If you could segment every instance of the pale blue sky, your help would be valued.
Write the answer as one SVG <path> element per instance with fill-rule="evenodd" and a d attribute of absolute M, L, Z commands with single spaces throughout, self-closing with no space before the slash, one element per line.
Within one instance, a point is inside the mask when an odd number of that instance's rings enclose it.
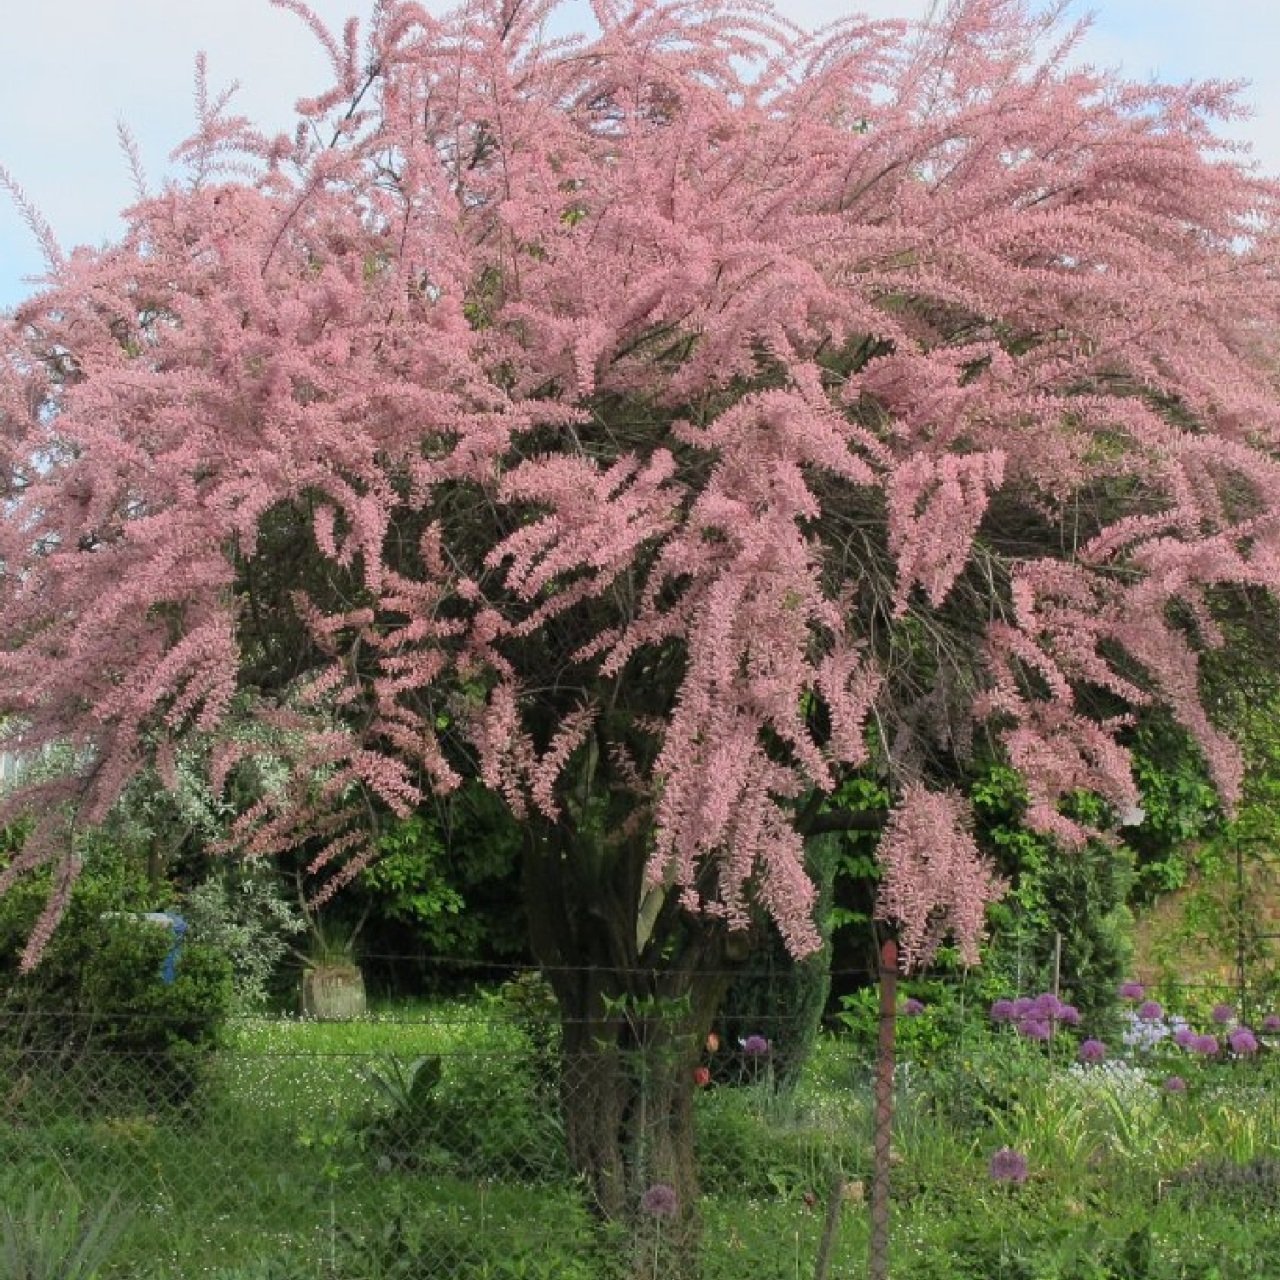
<path fill-rule="evenodd" d="M 285 127 L 293 99 L 316 88 L 325 71 L 323 58 L 297 19 L 262 0 L 57 0 L 55 7 L 26 0 L 0 0 L 0 159 L 65 244 L 100 243 L 119 233 L 118 211 L 132 199 L 130 176 L 116 140 L 116 122 L 123 119 L 137 138 L 152 185 L 165 175 L 169 150 L 188 133 L 192 117 L 192 69 L 195 50 L 206 49 L 214 85 L 240 80 L 239 110 L 266 125 Z M 1077 13 L 1092 8 L 1096 21 L 1083 53 L 1091 62 L 1121 67 L 1134 78 L 1182 81 L 1189 78 L 1250 79 L 1246 96 L 1257 114 L 1234 131 L 1251 142 L 1265 170 L 1280 175 L 1280 82 L 1273 71 L 1280 48 L 1280 4 L 1275 0 L 1224 0 L 1214 7 L 1197 0 L 1096 0 L 1078 5 Z M 10 306 L 31 290 L 22 277 L 39 272 L 42 262 L 28 230 L 0 194 L 0 307 Z M 859 10 L 878 16 L 920 17 L 928 0 L 793 0 L 780 6 L 799 22 L 814 26 Z M 367 13 L 371 0 L 313 0 L 315 11 L 338 26 L 349 12 Z"/>

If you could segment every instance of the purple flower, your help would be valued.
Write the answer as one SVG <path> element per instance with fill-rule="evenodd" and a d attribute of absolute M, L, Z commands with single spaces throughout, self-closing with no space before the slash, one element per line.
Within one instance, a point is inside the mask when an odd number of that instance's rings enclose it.
<path fill-rule="evenodd" d="M 1061 1007 L 1061 1002 L 1052 992 L 1046 992 L 1034 998 L 1030 1011 L 1035 1018 L 1042 1020 L 1051 1020 L 1056 1019 Z"/>
<path fill-rule="evenodd" d="M 1016 1018 L 1026 1018 L 1030 1013 L 1034 1003 L 1030 997 L 1020 996 L 1013 1001 L 1013 1013 Z"/>
<path fill-rule="evenodd" d="M 1023 1036 L 1029 1039 L 1039 1041 L 1046 1041 L 1051 1037 L 1052 1031 L 1050 1023 L 1042 1019 L 1034 1018 L 1027 1018 L 1018 1023 L 1018 1029 Z"/>
<path fill-rule="evenodd" d="M 1007 999 L 998 999 L 991 1005 L 989 1013 L 992 1022 L 1010 1022 L 1015 1018 L 1014 1002 Z"/>
<path fill-rule="evenodd" d="M 1188 1026 L 1181 1026 L 1175 1032 L 1173 1036 L 1174 1043 L 1180 1047 L 1186 1049 L 1193 1048 L 1197 1037 L 1196 1033 Z"/>
<path fill-rule="evenodd" d="M 1162 1018 L 1164 1011 L 1159 1002 L 1153 1000 L 1143 1001 L 1137 1010 L 1137 1016 L 1144 1021 L 1156 1021 Z"/>
<path fill-rule="evenodd" d="M 1211 1014 L 1212 1021 L 1219 1025 L 1226 1025 L 1234 1020 L 1235 1013 L 1234 1009 L 1230 1004 L 1224 1003 L 1219 1003 L 1213 1007 Z"/>
<path fill-rule="evenodd" d="M 1205 1034 L 1195 1036 L 1190 1046 L 1192 1051 L 1203 1056 L 1210 1056 L 1218 1053 L 1220 1048 L 1218 1039 L 1212 1035 Z"/>
<path fill-rule="evenodd" d="M 1230 1033 L 1227 1038 L 1231 1051 L 1239 1056 L 1248 1056 L 1257 1052 L 1259 1047 L 1258 1042 L 1253 1032 L 1248 1027 L 1238 1027 Z"/>
<path fill-rule="evenodd" d="M 1122 999 L 1138 1001 L 1142 999 L 1145 993 L 1145 990 L 1142 984 L 1135 981 L 1125 981 L 1119 988 L 1119 995 Z"/>
<path fill-rule="evenodd" d="M 1078 1010 L 1075 1006 L 1068 1004 L 1064 1004 L 1060 1006 L 1058 1013 L 1058 1019 L 1064 1024 L 1070 1026 L 1079 1026 L 1081 1020 L 1081 1016 Z"/>
<path fill-rule="evenodd" d="M 746 1056 L 757 1057 L 768 1055 L 770 1048 L 769 1041 L 764 1037 L 758 1034 L 753 1034 L 740 1041 L 741 1049 Z"/>
<path fill-rule="evenodd" d="M 674 1218 L 678 1209 L 678 1198 L 675 1189 L 667 1183 L 657 1183 L 650 1186 L 644 1193 L 641 1199 L 641 1210 L 654 1218 Z"/>
<path fill-rule="evenodd" d="M 1264 1033 L 1269 1034 L 1280 1033 L 1280 1015 L 1272 1013 L 1267 1015 L 1262 1019 L 1261 1028 Z"/>
<path fill-rule="evenodd" d="M 1003 1147 L 995 1152 L 989 1161 L 989 1173 L 993 1181 L 1015 1184 L 1025 1183 L 1028 1176 L 1028 1165 L 1025 1156 L 1009 1147 Z"/>
<path fill-rule="evenodd" d="M 909 997 L 903 1003 L 900 1011 L 903 1016 L 910 1017 L 915 1017 L 921 1015 L 924 1011 L 925 1006 L 920 1000 L 913 997 Z"/>
<path fill-rule="evenodd" d="M 1166 1092 L 1172 1094 L 1178 1094 L 1185 1093 L 1187 1088 L 1185 1080 L 1181 1076 L 1174 1075 L 1168 1077 L 1163 1083 L 1163 1087 Z"/>
<path fill-rule="evenodd" d="M 1078 1057 L 1081 1062 L 1087 1064 L 1096 1064 L 1102 1062 L 1107 1057 L 1107 1050 L 1105 1044 L 1099 1040 L 1091 1038 L 1083 1041 L 1078 1049 Z"/>

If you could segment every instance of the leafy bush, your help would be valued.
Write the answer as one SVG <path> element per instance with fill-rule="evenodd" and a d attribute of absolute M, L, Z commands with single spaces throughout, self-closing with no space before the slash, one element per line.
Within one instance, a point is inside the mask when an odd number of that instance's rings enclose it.
<path fill-rule="evenodd" d="M 567 1173 L 563 1132 L 557 1101 L 546 1093 L 546 1083 L 523 1037 L 510 1027 L 491 1028 L 482 1051 L 423 1056 L 407 1064 L 393 1057 L 367 1074 L 376 1100 L 355 1122 L 356 1132 L 378 1169 L 417 1168 L 469 1177 L 519 1178 L 536 1181 L 563 1177 Z"/>
<path fill-rule="evenodd" d="M 196 886 L 183 898 L 182 913 L 189 923 L 191 940 L 210 946 L 226 956 L 231 966 L 232 1002 L 237 1012 L 248 1012 L 261 1008 L 266 1003 L 273 979 L 290 946 L 286 939 L 303 931 L 307 925 L 297 907 L 281 894 L 279 878 L 258 863 L 241 863 Z"/>
<path fill-rule="evenodd" d="M 935 958 L 933 976 L 902 981 L 898 987 L 895 1050 L 898 1060 L 926 1070 L 946 1066 L 971 1046 L 985 1041 L 991 1034 L 989 1011 L 992 1002 L 1008 994 L 1003 975 L 985 964 L 975 969 L 961 969 L 959 955 L 950 947 L 942 947 Z M 867 986 L 840 997 L 835 1020 L 866 1062 L 872 1061 L 878 1047 L 880 989 L 876 986 Z"/>
<path fill-rule="evenodd" d="M 20 974 L 19 957 L 45 903 L 48 884 L 31 877 L 0 898 L 0 1059 L 16 1075 L 31 1070 L 65 1078 L 81 1105 L 108 1106 L 131 1099 L 144 1106 L 188 1101 L 199 1084 L 207 1050 L 216 1043 L 231 1001 L 231 965 L 217 949 L 193 940 L 183 941 L 169 983 L 162 976 L 175 939 L 171 930 L 136 918 L 136 913 L 157 907 L 154 889 L 122 859 L 106 851 L 79 877 L 65 916 L 34 972 Z M 138 1057 L 146 1056 L 146 1070 L 137 1070 Z"/>
<path fill-rule="evenodd" d="M 1126 904 L 1133 877 L 1131 854 L 1125 849 L 1090 840 L 1080 850 L 1069 850 L 1023 825 L 1027 796 L 1022 778 L 1010 767 L 992 762 L 972 784 L 970 794 L 978 822 L 978 839 L 1012 883 L 1006 899 L 992 907 L 993 942 L 983 959 L 994 971 L 1003 972 L 1017 992 L 1056 985 L 1092 1026 L 1105 1025 L 1114 1010 L 1116 989 L 1132 958 L 1132 920 Z M 1086 793 L 1076 793 L 1067 806 L 1073 815 L 1094 823 L 1101 819 L 1101 801 Z"/>
<path fill-rule="evenodd" d="M 525 971 L 501 985 L 496 994 L 486 994 L 483 998 L 497 1017 L 508 1023 L 524 1037 L 539 1083 L 550 1096 L 559 1079 L 561 1031 L 559 1006 L 550 983 L 537 971 Z"/>

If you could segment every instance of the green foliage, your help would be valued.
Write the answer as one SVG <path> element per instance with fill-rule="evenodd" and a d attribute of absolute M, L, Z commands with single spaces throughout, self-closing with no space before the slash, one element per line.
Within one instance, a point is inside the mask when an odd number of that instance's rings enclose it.
<path fill-rule="evenodd" d="M 879 832 L 854 830 L 841 833 L 832 840 L 827 856 L 835 858 L 831 872 L 831 900 L 828 918 L 829 931 L 837 944 L 837 954 L 856 941 L 866 938 L 880 872 L 876 851 Z M 846 779 L 827 801 L 826 809 L 857 814 L 884 814 L 889 810 L 890 796 L 882 781 L 871 777 L 856 775 Z"/>
<path fill-rule="evenodd" d="M 419 1145 L 433 1118 L 432 1111 L 437 1103 L 435 1091 L 442 1078 L 441 1058 L 437 1055 L 419 1057 L 407 1063 L 396 1057 L 389 1057 L 381 1065 L 366 1069 L 365 1076 L 377 1099 L 375 1106 L 357 1125 L 360 1138 L 366 1148 L 375 1152 L 379 1162 L 410 1168 L 417 1162 Z"/>
<path fill-rule="evenodd" d="M 437 824 L 421 812 L 395 823 L 378 841 L 379 858 L 362 873 L 363 884 L 383 900 L 383 909 L 390 918 L 412 922 L 435 949 L 447 949 L 453 929 L 443 918 L 460 914 L 465 904 L 462 895 L 447 877 L 446 848 Z"/>
<path fill-rule="evenodd" d="M 1209 1205 L 1225 1202 L 1237 1207 L 1247 1206 L 1258 1212 L 1280 1212 L 1280 1161 L 1272 1156 L 1257 1156 L 1243 1163 L 1217 1158 L 1201 1159 L 1175 1176 L 1173 1185 L 1182 1198 L 1192 1205 Z"/>
<path fill-rule="evenodd" d="M 83 1206 L 73 1187 L 63 1187 L 31 1188 L 20 1205 L 0 1205 L 0 1274 L 7 1280 L 95 1280 L 111 1257 L 130 1217 L 112 1199 L 96 1210 Z"/>
<path fill-rule="evenodd" d="M 1010 882 L 1009 895 L 991 909 L 994 945 L 987 950 L 987 961 L 1018 990 L 1045 989 L 1051 984 L 1056 960 L 1061 990 L 1088 1022 L 1104 1023 L 1114 1007 L 1116 986 L 1128 970 L 1132 953 L 1131 920 L 1126 903 L 1132 879 L 1132 861 L 1126 850 L 1091 841 L 1079 850 L 1066 850 L 1022 824 L 1027 795 L 1020 776 L 1008 766 L 992 763 L 973 782 L 970 795 L 978 821 L 978 837 Z M 1074 804 L 1081 810 L 1100 804 L 1094 796 L 1078 795 Z"/>
<path fill-rule="evenodd" d="M 413 1204 L 401 1205 L 373 1231 L 345 1233 L 338 1266 L 343 1280 L 413 1280 L 443 1274 L 442 1260 L 447 1260 L 447 1273 L 479 1280 L 608 1280 L 619 1272 L 616 1252 L 607 1248 L 604 1238 L 574 1196 L 556 1195 L 553 1214 L 540 1214 L 534 1223 L 516 1216 L 503 1204 L 503 1194 L 481 1191 L 478 1205 L 454 1204 L 425 1215 Z"/>
<path fill-rule="evenodd" d="M 378 840 L 379 857 L 362 873 L 350 893 L 367 917 L 363 935 L 370 955 L 445 957 L 456 963 L 448 970 L 435 969 L 425 960 L 405 993 L 470 986 L 472 976 L 461 962 L 476 961 L 524 962 L 529 952 L 520 878 L 523 832 L 501 800 L 476 783 L 468 783 L 457 793 L 404 819 L 391 822 Z M 403 964 L 383 971 L 374 959 L 366 967 L 389 990 L 409 976 Z"/>
<path fill-rule="evenodd" d="M 550 1099 L 559 1080 L 561 1031 L 559 1007 L 551 984 L 537 971 L 524 971 L 500 986 L 496 994 L 483 994 L 482 1000 L 493 1016 L 515 1028 L 523 1037 L 528 1047 L 529 1059 L 540 1087 Z"/>
<path fill-rule="evenodd" d="M 741 1075 L 742 1063 L 734 1059 L 737 1044 L 750 1035 L 764 1035 L 770 1042 L 771 1079 L 778 1089 L 793 1088 L 816 1043 L 831 989 L 832 927 L 832 904 L 837 876 L 846 868 L 847 851 L 840 840 L 829 837 L 809 841 L 808 870 L 818 889 L 817 923 L 825 942 L 821 950 L 800 962 L 791 957 L 776 927 L 764 925 L 765 941 L 752 956 L 751 963 L 734 981 L 725 996 L 717 1021 L 723 1032 L 724 1053 L 717 1065 L 721 1080 Z"/>
<path fill-rule="evenodd" d="M 376 1102 L 357 1117 L 352 1128 L 376 1169 L 405 1168 L 466 1177 L 521 1176 L 535 1181 L 564 1176 L 564 1142 L 558 1107 L 548 1093 L 525 1038 L 511 1028 L 494 1028 L 492 1052 L 481 1055 L 427 1055 L 408 1063 L 391 1058 L 368 1075 Z"/>
<path fill-rule="evenodd" d="M 1194 845 L 1220 831 L 1225 817 L 1201 753 L 1188 733 L 1166 716 L 1150 713 L 1135 732 L 1132 746 L 1134 775 L 1141 792 L 1143 815 L 1142 824 L 1124 834 L 1136 855 L 1135 900 L 1143 902 L 1186 885 L 1191 874 Z"/>
<path fill-rule="evenodd" d="M 696 1116 L 700 1184 L 711 1195 L 786 1200 L 797 1204 L 828 1186 L 832 1169 L 840 1166 L 850 1177 L 865 1169 L 869 1136 L 861 1122 L 844 1126 L 834 1135 L 828 1121 L 797 1106 L 782 1105 L 746 1090 L 716 1089 L 702 1097 Z"/>
<path fill-rule="evenodd" d="M 34 973 L 19 974 L 19 958 L 47 897 L 48 885 L 38 877 L 27 878 L 0 900 L 0 1053 L 13 1069 L 30 1053 L 55 1054 L 66 1063 L 91 1060 L 93 1069 L 81 1072 L 80 1102 L 107 1107 L 130 1095 L 149 1103 L 186 1102 L 198 1086 L 206 1050 L 215 1045 L 232 1000 L 231 964 L 218 949 L 193 939 L 183 941 L 172 983 L 162 982 L 162 970 L 175 940 L 170 929 L 136 918 L 136 913 L 156 908 L 155 892 L 126 858 L 100 847 L 76 884 L 63 921 Z M 131 1060 L 146 1054 L 149 1071 L 141 1073 Z"/>
<path fill-rule="evenodd" d="M 307 927 L 297 908 L 282 894 L 279 877 L 259 863 L 243 862 L 221 868 L 221 872 L 192 889 L 182 900 L 182 913 L 189 926 L 191 939 L 215 949 L 227 958 L 231 966 L 232 1004 L 237 1013 L 249 1013 L 265 1005 L 281 962 L 290 950 L 287 940 Z"/>
<path fill-rule="evenodd" d="M 1209 964 L 1221 975 L 1234 970 L 1243 958 L 1254 986 L 1280 982 L 1280 971 L 1275 943 L 1275 916 L 1268 913 L 1280 892 L 1280 865 L 1276 864 L 1275 850 L 1280 847 L 1280 695 L 1272 689 L 1268 696 L 1252 702 L 1239 690 L 1228 687 L 1221 692 L 1222 713 L 1240 742 L 1246 767 L 1241 800 L 1234 813 L 1200 834 L 1200 838 L 1179 852 L 1186 873 L 1176 921 L 1156 938 L 1151 954 L 1165 976 L 1173 982 L 1185 978 L 1189 955 Z M 1255 671 L 1254 683 L 1263 678 Z"/>
<path fill-rule="evenodd" d="M 981 1041 L 989 1035 L 988 1012 L 991 1002 L 1008 994 L 1004 976 L 993 966 L 983 965 L 975 969 L 960 969 L 956 953 L 947 947 L 939 950 L 932 975 L 900 983 L 898 991 L 898 1016 L 895 1023 L 895 1041 L 900 1058 L 926 1070 L 950 1064 L 969 1044 Z M 835 1020 L 862 1056 L 868 1061 L 875 1055 L 879 1024 L 880 988 L 872 986 L 841 996 Z M 902 1013 L 908 999 L 916 1000 L 923 1008 L 911 1017 Z"/>
<path fill-rule="evenodd" d="M 1055 1068 L 1052 1058 L 1042 1045 L 1024 1040 L 1011 1031 L 974 1038 L 946 1063 L 936 1062 L 928 1075 L 928 1095 L 935 1113 L 947 1123 L 977 1131 L 1025 1109 L 1042 1096 Z"/>

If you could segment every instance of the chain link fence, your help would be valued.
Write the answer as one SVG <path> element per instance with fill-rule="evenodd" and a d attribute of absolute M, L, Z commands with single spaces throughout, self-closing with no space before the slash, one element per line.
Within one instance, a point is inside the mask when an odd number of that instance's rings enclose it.
<path fill-rule="evenodd" d="M 637 1031 L 630 1049 L 609 1054 L 587 1034 L 567 1056 L 547 993 L 533 977 L 506 993 L 340 1022 L 290 1018 L 237 1019 L 211 1048 L 118 1015 L 59 1019 L 58 1028 L 0 1025 L 0 1276 L 120 1279 L 207 1276 L 227 1280 L 369 1280 L 450 1277 L 484 1280 L 636 1280 L 896 1276 L 967 1276 L 969 1272 L 916 1269 L 925 1217 L 982 1205 L 992 1151 L 1047 1142 L 1029 1117 L 1028 1080 L 1050 1090 L 1056 1117 L 1076 1116 L 1084 1137 L 1069 1156 L 1088 1177 L 1115 1153 L 1116 1106 L 1076 1103 L 1092 1077 L 1077 1059 L 1081 1030 L 1063 1026 L 1059 1042 L 1037 1043 L 1004 1028 L 952 1022 L 957 999 L 945 1014 L 892 997 L 869 1029 L 824 1037 L 796 1078 L 780 1079 L 787 1046 L 807 1030 L 786 1014 L 762 1015 L 748 1035 L 740 1023 L 720 1022 L 700 1044 Z M 1273 1044 L 1260 1034 L 1261 1045 L 1240 1068 L 1259 1150 L 1280 1141 L 1280 1119 L 1266 1073 Z M 1116 1089 L 1158 1091 L 1150 1044 L 1125 1045 L 1117 1031 L 1111 1057 L 1138 1063 L 1115 1075 Z M 104 1255 L 98 1271 L 18 1265 L 16 1257 L 84 1246 L 86 1239 Z M 876 1088 L 876 1055 L 896 1038 L 894 1089 Z M 689 1100 L 692 1164 L 680 1162 L 681 1098 Z M 627 1134 L 619 1171 L 601 1133 Z M 603 1206 L 611 1176 L 626 1183 L 615 1203 Z M 1219 1065 L 1234 1071 L 1224 1030 Z M 1133 1168 L 1155 1157 L 1134 1147 Z M 1070 1086 L 1045 1085 L 1049 1068 Z"/>
<path fill-rule="evenodd" d="M 538 1011 L 483 1000 L 339 1023 L 293 1018 L 237 1019 L 213 1048 L 195 1046 L 119 1015 L 67 1020 L 56 1048 L 49 1028 L 0 1027 L 0 1236 L 0 1275 L 5 1276 L 5 1238 L 41 1232 L 41 1215 L 77 1213 L 86 1232 L 101 1214 L 119 1222 L 103 1278 L 217 1276 L 224 1280 L 371 1280 L 375 1277 L 588 1277 L 778 1275 L 810 1274 L 825 1231 L 836 1267 L 861 1269 L 866 1235 L 855 1211 L 837 1241 L 824 1213 L 833 1175 L 861 1187 L 870 1161 L 868 1066 L 852 1050 L 827 1058 L 823 1082 L 783 1087 L 775 1077 L 775 1055 L 798 1030 L 785 1018 L 762 1019 L 751 1037 L 718 1031 L 700 1045 L 655 1036 L 615 1055 L 603 1071 L 597 1044 L 563 1055 L 558 1025 Z M 610 1106 L 624 1164 L 649 1166 L 624 1170 L 625 1193 L 602 1215 L 600 1181 L 616 1153 L 591 1149 Z M 681 1096 L 691 1101 L 693 1169 L 669 1150 Z M 695 1185 L 698 1212 L 691 1236 L 683 1203 Z"/>

